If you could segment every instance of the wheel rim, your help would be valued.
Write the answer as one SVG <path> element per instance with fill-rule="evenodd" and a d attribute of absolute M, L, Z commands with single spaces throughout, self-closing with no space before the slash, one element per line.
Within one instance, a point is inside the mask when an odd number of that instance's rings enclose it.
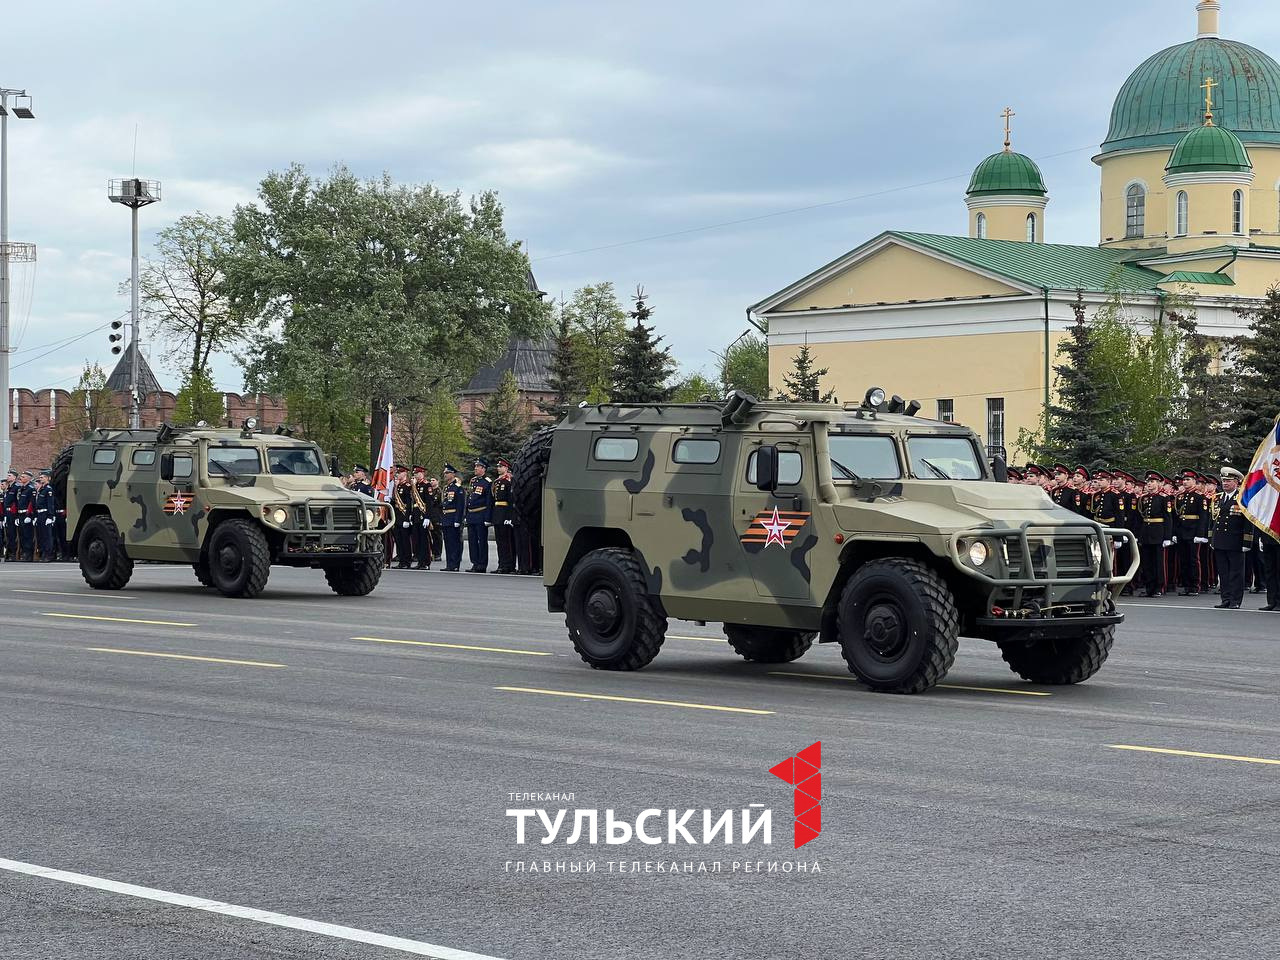
<path fill-rule="evenodd" d="M 92 537 L 86 545 L 84 553 L 84 564 L 90 575 L 99 576 L 105 573 L 109 562 L 109 554 L 106 543 L 101 537 Z"/>
<path fill-rule="evenodd" d="M 611 584 L 598 582 L 592 585 L 583 606 L 586 624 L 594 635 L 601 640 L 608 641 L 615 637 L 624 619 L 621 600 L 616 591 Z"/>
<path fill-rule="evenodd" d="M 877 658 L 884 661 L 892 661 L 901 657 L 906 648 L 909 634 L 905 612 L 897 601 L 889 597 L 879 596 L 870 603 L 863 621 L 862 638 L 868 650 Z"/>
<path fill-rule="evenodd" d="M 217 569 L 224 581 L 235 581 L 241 576 L 244 566 L 244 555 L 234 543 L 227 542 L 220 545 L 217 551 L 216 562 Z"/>

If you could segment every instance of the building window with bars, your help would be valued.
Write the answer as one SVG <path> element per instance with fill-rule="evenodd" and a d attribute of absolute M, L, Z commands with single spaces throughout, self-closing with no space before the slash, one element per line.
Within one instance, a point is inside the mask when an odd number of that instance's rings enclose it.
<path fill-rule="evenodd" d="M 987 398 L 987 449 L 990 456 L 1003 455 L 1005 446 L 1005 398 Z"/>
<path fill-rule="evenodd" d="M 954 399 L 939 399 L 937 402 L 937 419 L 942 422 L 951 423 L 955 423 L 954 403 Z"/>

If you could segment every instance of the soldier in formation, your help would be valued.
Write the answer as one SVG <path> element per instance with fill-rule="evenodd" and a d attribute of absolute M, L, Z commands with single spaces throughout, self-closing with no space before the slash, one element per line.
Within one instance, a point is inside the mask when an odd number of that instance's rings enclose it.
<path fill-rule="evenodd" d="M 9 562 L 50 562 L 71 558 L 65 539 L 65 506 L 59 501 L 52 485 L 50 471 L 44 470 L 38 472 L 9 470 L 0 483 L 0 557 Z"/>

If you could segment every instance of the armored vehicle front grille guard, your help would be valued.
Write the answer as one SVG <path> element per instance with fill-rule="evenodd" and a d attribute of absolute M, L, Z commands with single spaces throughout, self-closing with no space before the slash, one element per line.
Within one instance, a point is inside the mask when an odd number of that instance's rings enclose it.
<path fill-rule="evenodd" d="M 362 528 L 361 507 L 357 504 L 316 501 L 308 501 L 303 505 L 294 508 L 294 529 L 315 532 L 339 532 L 350 533 L 359 532 Z"/>
<path fill-rule="evenodd" d="M 995 587 L 1083 586 L 1104 581 L 1110 587 L 1122 585 L 1131 579 L 1138 565 L 1136 537 L 1128 530 L 1103 527 L 1095 522 L 1083 521 L 1061 523 L 1026 521 L 1018 530 L 998 530 L 978 528 L 951 534 L 950 553 L 954 564 L 962 571 Z M 1129 546 L 1129 570 L 1118 576 L 1113 567 L 1112 543 L 1120 545 L 1127 542 Z M 979 566 L 973 564 L 968 555 L 969 548 L 979 540 L 988 546 L 990 561 Z M 1099 552 L 1096 561 L 1092 551 L 1096 547 Z"/>

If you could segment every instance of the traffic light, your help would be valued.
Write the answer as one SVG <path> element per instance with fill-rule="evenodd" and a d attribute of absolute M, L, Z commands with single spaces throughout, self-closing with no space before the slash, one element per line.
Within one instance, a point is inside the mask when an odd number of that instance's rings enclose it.
<path fill-rule="evenodd" d="M 113 332 L 109 336 L 109 342 L 112 344 L 110 352 L 114 355 L 118 355 L 122 352 L 122 348 L 123 333 L 120 332 L 124 323 L 120 320 L 113 320 L 110 325 Z"/>

